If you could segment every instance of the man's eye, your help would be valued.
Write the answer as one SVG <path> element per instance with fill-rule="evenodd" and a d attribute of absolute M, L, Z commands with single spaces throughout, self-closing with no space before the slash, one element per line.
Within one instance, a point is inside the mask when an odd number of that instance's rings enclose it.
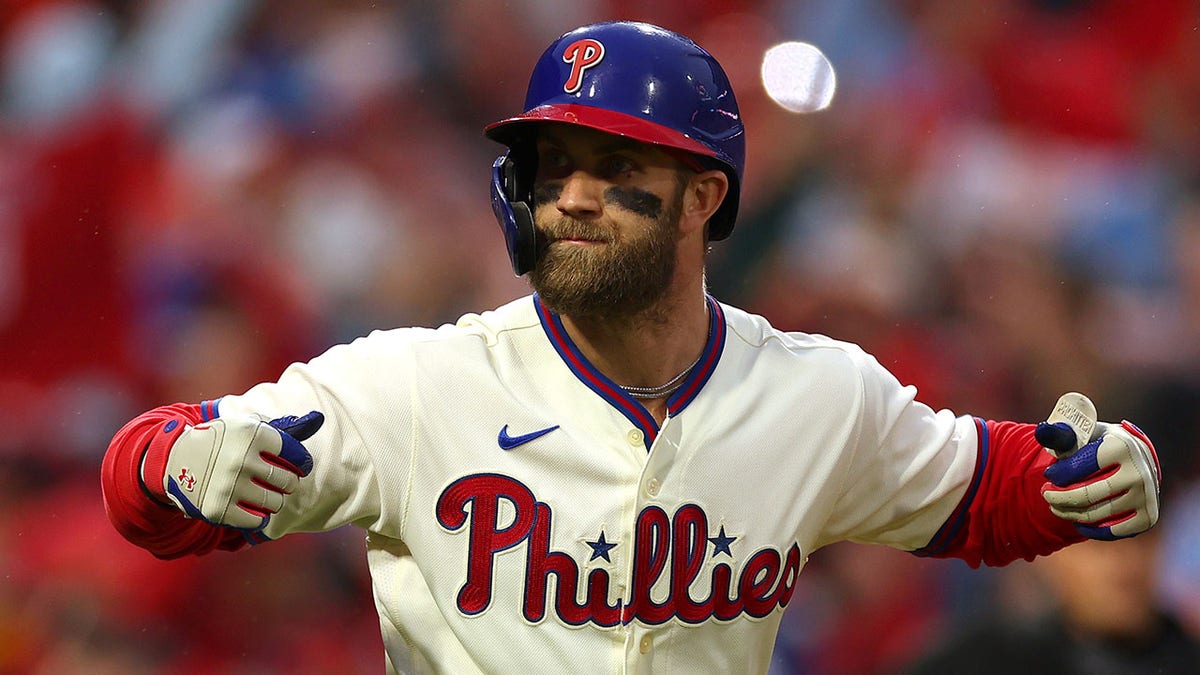
<path fill-rule="evenodd" d="M 546 151 L 541 154 L 539 158 L 539 170 L 545 177 L 562 177 L 568 174 L 570 170 L 570 165 L 569 160 L 564 153 L 556 151 Z"/>
<path fill-rule="evenodd" d="M 610 176 L 619 176 L 628 174 L 637 170 L 637 164 L 627 158 L 619 156 L 615 156 L 607 159 L 604 164 L 605 172 Z"/>

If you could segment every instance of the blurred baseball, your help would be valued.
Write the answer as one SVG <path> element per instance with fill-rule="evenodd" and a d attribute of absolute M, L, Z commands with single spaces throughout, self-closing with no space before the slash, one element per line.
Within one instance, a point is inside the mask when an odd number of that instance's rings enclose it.
<path fill-rule="evenodd" d="M 816 112 L 828 107 L 832 100 L 836 87 L 836 77 L 832 64 L 819 48 L 807 43 L 793 41 L 775 45 L 765 52 L 762 63 L 761 76 L 765 91 L 772 100 L 788 111 L 799 113 Z"/>

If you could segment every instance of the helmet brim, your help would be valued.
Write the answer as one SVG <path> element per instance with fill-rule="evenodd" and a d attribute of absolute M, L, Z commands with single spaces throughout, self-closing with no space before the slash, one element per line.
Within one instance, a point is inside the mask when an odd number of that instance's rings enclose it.
<path fill-rule="evenodd" d="M 550 122 L 570 124 L 589 128 L 650 144 L 672 148 L 707 157 L 712 157 L 728 163 L 727 159 L 720 157 L 710 148 L 697 140 L 670 128 L 645 119 L 619 112 L 590 106 L 571 104 L 552 104 L 539 106 L 519 115 L 490 124 L 483 129 L 488 138 L 510 146 L 530 133 L 534 124 Z"/>

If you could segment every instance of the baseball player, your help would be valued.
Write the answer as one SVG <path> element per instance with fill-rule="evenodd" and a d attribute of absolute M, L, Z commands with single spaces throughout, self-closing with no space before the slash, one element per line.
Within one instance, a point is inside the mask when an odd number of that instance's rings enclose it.
<path fill-rule="evenodd" d="M 292 533 L 362 527 L 390 672 L 765 672 L 781 618 L 809 556 L 826 544 L 848 539 L 991 566 L 1047 554 L 1079 540 L 1129 537 L 1151 528 L 1158 516 L 1159 469 L 1151 442 L 1131 423 L 1100 424 L 1083 396 L 1065 396 L 1049 420 L 1039 425 L 987 420 L 930 409 L 861 348 L 823 336 L 784 332 L 705 293 L 704 262 L 709 243 L 731 235 L 743 172 L 744 129 L 732 88 L 717 60 L 689 39 L 652 25 L 617 22 L 584 26 L 557 39 L 534 66 L 523 113 L 488 126 L 485 135 L 507 147 L 493 166 L 492 201 L 515 273 L 528 276 L 534 294 L 443 327 L 378 331 L 286 369 L 278 379 L 217 400 L 157 407 L 128 422 L 114 437 L 104 459 L 102 482 L 110 519 L 125 538 L 163 558 L 239 549 Z"/>

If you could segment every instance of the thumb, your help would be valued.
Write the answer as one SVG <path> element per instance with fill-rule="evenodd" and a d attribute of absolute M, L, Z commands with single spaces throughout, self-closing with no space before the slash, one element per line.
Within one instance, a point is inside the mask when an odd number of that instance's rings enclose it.
<path fill-rule="evenodd" d="M 1073 428 L 1065 422 L 1042 422 L 1036 425 L 1034 432 L 1035 438 L 1040 445 L 1049 449 L 1059 456 L 1068 454 L 1076 450 L 1077 436 Z"/>
<path fill-rule="evenodd" d="M 318 431 L 323 424 L 324 420 L 323 414 L 318 411 L 312 411 L 300 417 L 288 416 L 277 418 L 268 422 L 269 425 L 299 441 L 305 441 Z"/>

